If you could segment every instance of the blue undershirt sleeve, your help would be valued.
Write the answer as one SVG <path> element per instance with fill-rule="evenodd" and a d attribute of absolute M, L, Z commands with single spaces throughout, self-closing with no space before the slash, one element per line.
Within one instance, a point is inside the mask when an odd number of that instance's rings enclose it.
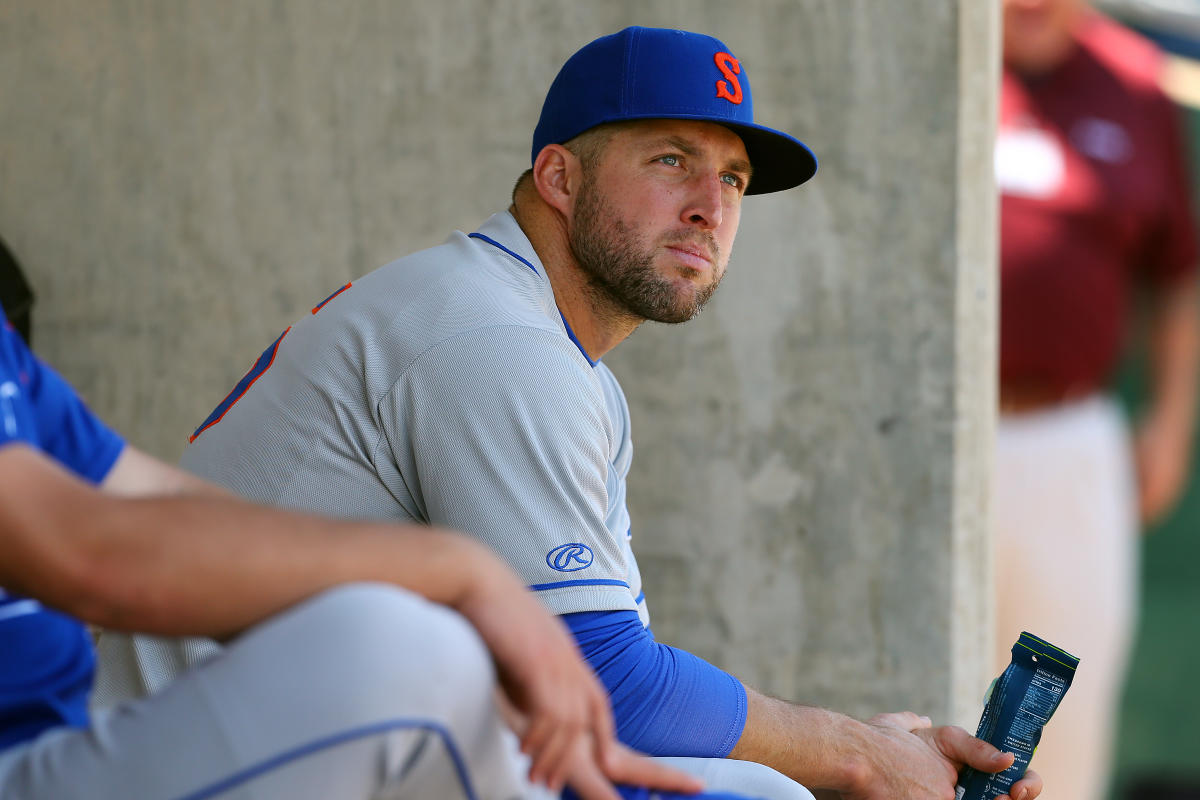
<path fill-rule="evenodd" d="M 746 723 L 747 703 L 745 688 L 736 678 L 688 652 L 655 642 L 652 632 L 643 626 L 635 611 L 599 611 L 566 614 L 561 617 L 571 630 L 586 660 L 601 680 L 610 695 L 619 739 L 632 748 L 653 755 L 726 758 L 738 741 Z"/>

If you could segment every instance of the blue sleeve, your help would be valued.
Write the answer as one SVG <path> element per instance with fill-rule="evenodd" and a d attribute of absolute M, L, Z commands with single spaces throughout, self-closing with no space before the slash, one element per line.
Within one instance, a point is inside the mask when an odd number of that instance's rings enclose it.
<path fill-rule="evenodd" d="M 106 476 L 125 446 L 123 440 L 92 413 L 66 381 L 31 353 L 4 316 L 0 314 L 0 445 L 15 441 L 22 441 L 36 448 L 89 482 L 98 483 Z"/>
<path fill-rule="evenodd" d="M 602 611 L 566 614 L 561 617 L 573 633 L 584 656 L 609 692 L 620 741 L 635 749 L 653 755 L 725 758 L 740 739 L 746 720 L 747 700 L 745 689 L 739 680 L 688 652 L 657 643 L 634 611 Z"/>

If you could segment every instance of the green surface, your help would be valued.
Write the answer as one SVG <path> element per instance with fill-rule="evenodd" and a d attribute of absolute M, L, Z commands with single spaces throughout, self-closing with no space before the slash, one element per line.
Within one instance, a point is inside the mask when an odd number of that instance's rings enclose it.
<path fill-rule="evenodd" d="M 1193 456 L 1193 472 L 1187 492 L 1172 514 L 1142 538 L 1142 598 L 1140 623 L 1123 700 L 1114 768 L 1113 797 L 1122 797 L 1122 789 L 1132 781 L 1148 777 L 1176 776 L 1200 786 L 1200 692 L 1196 691 L 1200 673 L 1200 585 L 1195 567 L 1200 559 L 1200 479 Z M 1131 365 L 1122 375 L 1119 389 L 1133 415 L 1140 406 L 1141 365 Z"/>
<path fill-rule="evenodd" d="M 1200 561 L 1200 477 L 1193 443 L 1193 471 L 1186 493 L 1170 516 L 1145 534 L 1142 541 L 1142 575 L 1141 614 L 1121 709 L 1113 773 L 1112 798 L 1126 797 L 1125 788 L 1138 779 L 1176 777 L 1200 787 L 1200 690 L 1200 585 L 1196 566 Z M 1144 402 L 1145 363 L 1132 359 L 1117 378 L 1116 388 L 1134 420 Z M 1195 197 L 1200 198 L 1200 111 L 1184 111 L 1190 140 L 1192 183 Z"/>
<path fill-rule="evenodd" d="M 1195 690 L 1200 673 L 1200 587 L 1194 577 L 1195 563 L 1200 554 L 1200 495 L 1193 489 L 1178 512 L 1144 541 L 1142 616 L 1123 704 L 1116 767 L 1119 785 L 1136 775 L 1186 772 L 1200 776 L 1200 732 L 1196 731 L 1200 715 L 1200 694 Z"/>

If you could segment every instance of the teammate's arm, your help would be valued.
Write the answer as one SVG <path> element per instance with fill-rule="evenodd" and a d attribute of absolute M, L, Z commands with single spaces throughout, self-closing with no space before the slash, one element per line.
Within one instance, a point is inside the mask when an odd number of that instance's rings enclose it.
<path fill-rule="evenodd" d="M 199 478 L 183 470 L 165 463 L 127 444 L 100 485 L 105 491 L 128 496 L 195 494 L 221 496 L 230 494 L 226 490 Z"/>
<path fill-rule="evenodd" d="M 100 491 L 24 443 L 0 445 L 0 586 L 108 628 L 169 634 L 229 637 L 323 589 L 351 581 L 381 581 L 401 586 L 459 611 L 475 626 L 494 657 L 507 694 L 530 721 L 524 741 L 534 760 L 534 777 L 559 786 L 572 769 L 591 775 L 591 798 L 615 798 L 598 775 L 597 761 L 610 777 L 687 789 L 696 784 L 611 745 L 612 722 L 605 694 L 581 660 L 563 626 L 549 616 L 510 571 L 485 548 L 456 535 L 413 527 L 343 522 L 263 508 L 230 497 L 190 496 L 128 498 Z"/>

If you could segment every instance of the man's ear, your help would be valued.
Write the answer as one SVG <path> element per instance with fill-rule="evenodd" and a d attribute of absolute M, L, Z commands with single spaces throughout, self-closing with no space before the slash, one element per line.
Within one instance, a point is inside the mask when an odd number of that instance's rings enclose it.
<path fill-rule="evenodd" d="M 582 181 L 582 167 L 579 159 L 564 146 L 557 144 L 548 144 L 541 150 L 535 160 L 532 170 L 532 178 L 535 187 L 542 200 L 566 217 L 571 216 L 579 187 Z"/>

